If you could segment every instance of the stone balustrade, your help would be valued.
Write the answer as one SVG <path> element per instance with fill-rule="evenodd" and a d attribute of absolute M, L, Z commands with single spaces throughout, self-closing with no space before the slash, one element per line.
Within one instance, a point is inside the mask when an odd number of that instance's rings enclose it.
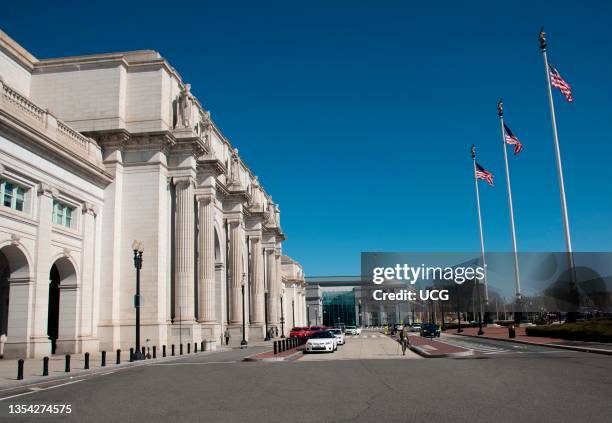
<path fill-rule="evenodd" d="M 18 92 L 5 83 L 0 78 L 0 110 L 5 111 L 17 118 L 42 134 L 47 136 L 70 152 L 98 165 L 101 161 L 101 153 L 100 148 L 95 141 L 81 134 L 62 121 L 56 118 L 47 110 L 40 107 L 28 98 Z"/>

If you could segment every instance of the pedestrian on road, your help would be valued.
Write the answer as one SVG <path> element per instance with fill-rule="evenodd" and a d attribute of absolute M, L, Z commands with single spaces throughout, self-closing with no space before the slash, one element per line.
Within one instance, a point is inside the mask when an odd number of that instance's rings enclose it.
<path fill-rule="evenodd" d="M 226 347 L 229 343 L 230 337 L 230 333 L 228 328 L 226 328 L 224 334 Z"/>
<path fill-rule="evenodd" d="M 404 356 L 409 345 L 408 335 L 406 327 L 404 325 L 404 327 L 400 332 L 400 341 L 402 348 L 402 352 Z"/>

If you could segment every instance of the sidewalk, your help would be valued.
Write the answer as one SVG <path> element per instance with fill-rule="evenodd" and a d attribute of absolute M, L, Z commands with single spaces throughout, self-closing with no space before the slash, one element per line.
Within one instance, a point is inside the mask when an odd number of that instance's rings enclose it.
<path fill-rule="evenodd" d="M 589 342 L 565 340 L 556 338 L 545 337 L 527 336 L 525 332 L 525 327 L 516 327 L 516 337 L 512 339 L 508 335 L 508 327 L 483 327 L 485 335 L 478 335 L 478 328 L 464 328 L 462 333 L 457 333 L 456 330 L 448 330 L 446 333 L 464 336 L 520 343 L 543 346 L 554 348 L 568 349 L 578 351 L 612 355 L 612 344 L 606 343 Z"/>
<path fill-rule="evenodd" d="M 170 349 L 167 350 L 167 356 L 162 358 L 162 350 L 157 350 L 157 359 L 151 359 L 129 362 L 129 351 L 121 351 L 121 363 L 116 365 L 116 352 L 106 352 L 106 367 L 101 367 L 101 352 L 90 353 L 89 369 L 84 370 L 85 354 L 70 354 L 70 372 L 65 372 L 65 355 L 53 355 L 49 357 L 49 376 L 43 376 L 43 358 L 24 359 L 24 380 L 17 380 L 18 359 L 0 359 L 0 390 L 36 383 L 91 374 L 109 372 L 119 369 L 155 363 L 160 361 L 169 360 L 192 355 L 209 354 L 219 352 L 228 351 L 232 349 L 227 347 L 218 347 L 213 351 L 200 351 L 187 354 L 185 349 L 181 357 L 177 348 L 173 357 Z"/>

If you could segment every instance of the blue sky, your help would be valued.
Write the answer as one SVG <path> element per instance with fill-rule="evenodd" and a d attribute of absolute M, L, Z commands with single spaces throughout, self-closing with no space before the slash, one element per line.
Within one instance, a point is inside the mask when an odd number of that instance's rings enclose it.
<path fill-rule="evenodd" d="M 303 264 L 307 275 L 358 275 L 360 251 L 478 251 L 479 241 L 469 147 L 473 143 L 478 146 L 479 162 L 496 175 L 496 188 L 480 184 L 486 248 L 490 251 L 510 251 L 511 245 L 502 152 L 496 108 L 497 98 L 504 97 L 507 123 L 524 144 L 523 154 L 510 160 L 519 250 L 526 251 L 563 251 L 564 241 L 543 66 L 537 40 L 538 28 L 545 23 L 549 41 L 549 59 L 573 87 L 575 102 L 570 105 L 555 91 L 558 125 L 574 249 L 578 251 L 610 251 L 612 246 L 612 143 L 609 127 L 612 98 L 612 25 L 612 3 L 600 1 L 555 1 L 507 2 L 502 9 L 499 2 L 351 2 L 347 1 L 271 2 L 148 2 L 141 4 L 107 1 L 99 4 L 52 2 L 14 2 L 0 14 L 0 27 L 39 58 L 148 48 L 157 50 L 178 70 L 280 206 L 283 226 L 288 237 L 283 250 Z"/>

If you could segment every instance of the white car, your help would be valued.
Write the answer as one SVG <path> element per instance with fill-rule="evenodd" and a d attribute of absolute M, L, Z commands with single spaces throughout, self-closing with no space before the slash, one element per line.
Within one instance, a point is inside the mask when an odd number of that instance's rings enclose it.
<path fill-rule="evenodd" d="M 340 345 L 344 345 L 345 343 L 345 336 L 341 329 L 335 328 L 334 329 L 330 329 L 329 332 L 333 333 L 334 335 L 337 339 L 337 344 Z"/>
<path fill-rule="evenodd" d="M 337 339 L 335 335 L 329 331 L 318 331 L 311 335 L 306 344 L 304 351 L 305 353 L 316 352 L 333 352 L 337 350 Z"/>
<path fill-rule="evenodd" d="M 361 328 L 357 328 L 356 326 L 347 326 L 346 329 L 346 334 L 355 335 L 359 335 L 361 332 Z"/>

